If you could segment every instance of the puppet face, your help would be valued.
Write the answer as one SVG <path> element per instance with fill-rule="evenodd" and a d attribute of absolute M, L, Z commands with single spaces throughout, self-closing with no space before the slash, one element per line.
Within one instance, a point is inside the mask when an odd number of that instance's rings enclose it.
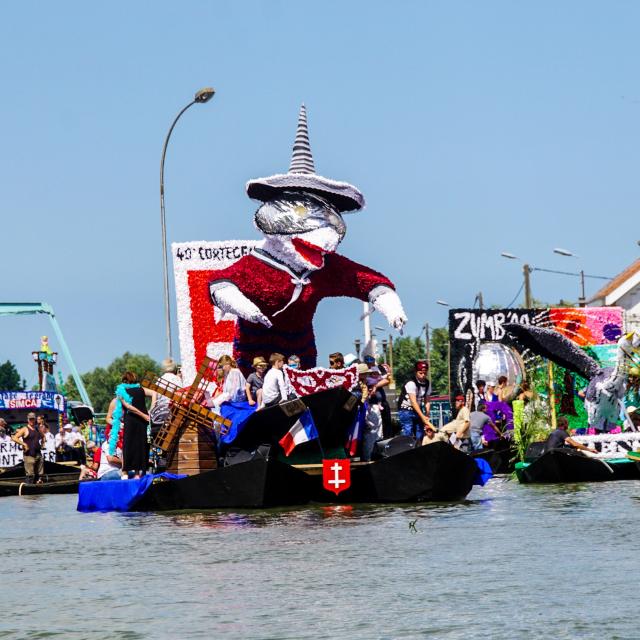
<path fill-rule="evenodd" d="M 265 203 L 259 208 L 255 215 L 255 225 L 266 235 L 268 248 L 286 262 L 295 268 L 307 270 L 321 268 L 324 264 L 324 255 L 335 251 L 346 233 L 346 226 L 339 212 L 328 202 L 322 198 L 313 194 L 292 191 L 282 193 L 278 198 Z"/>

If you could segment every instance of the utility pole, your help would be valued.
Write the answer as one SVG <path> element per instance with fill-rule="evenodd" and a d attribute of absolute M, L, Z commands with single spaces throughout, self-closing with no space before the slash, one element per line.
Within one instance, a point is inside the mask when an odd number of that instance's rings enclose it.
<path fill-rule="evenodd" d="M 585 286 L 585 277 L 584 270 L 580 270 L 581 288 L 581 295 L 578 302 L 580 307 L 585 307 L 586 305 Z"/>
<path fill-rule="evenodd" d="M 523 266 L 524 286 L 525 308 L 529 309 L 532 308 L 532 301 L 530 281 L 530 275 L 531 269 L 529 265 L 525 263 Z"/>

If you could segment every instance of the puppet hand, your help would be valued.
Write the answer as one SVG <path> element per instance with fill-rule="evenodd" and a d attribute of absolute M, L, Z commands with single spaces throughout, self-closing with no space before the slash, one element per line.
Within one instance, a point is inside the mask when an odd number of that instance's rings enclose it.
<path fill-rule="evenodd" d="M 268 328 L 272 328 L 272 323 L 269 319 L 268 317 L 258 310 L 258 314 L 255 317 L 255 319 L 250 319 L 251 322 L 259 323 L 262 324 Z"/>
<path fill-rule="evenodd" d="M 369 295 L 369 301 L 377 311 L 383 314 L 391 326 L 401 332 L 404 324 L 408 321 L 399 297 L 395 291 L 389 287 L 385 286 L 377 286 Z"/>
<path fill-rule="evenodd" d="M 213 303 L 217 306 L 225 313 L 230 313 L 250 322 L 262 324 L 269 328 L 272 326 L 271 321 L 262 313 L 260 309 L 239 290 L 237 286 L 232 283 L 226 282 L 215 282 L 210 285 L 210 293 Z"/>
<path fill-rule="evenodd" d="M 406 324 L 407 320 L 406 316 L 402 316 L 396 317 L 390 324 L 402 334 L 404 325 Z"/>

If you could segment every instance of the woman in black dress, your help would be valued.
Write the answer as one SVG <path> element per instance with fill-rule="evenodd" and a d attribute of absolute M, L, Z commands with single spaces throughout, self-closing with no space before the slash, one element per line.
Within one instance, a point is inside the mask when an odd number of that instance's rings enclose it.
<path fill-rule="evenodd" d="M 151 394 L 137 384 L 137 375 L 132 372 L 125 372 L 122 378 L 122 382 L 127 385 L 126 391 L 131 398 L 131 403 L 121 399 L 125 411 L 123 425 L 123 463 L 122 467 L 123 477 L 132 477 L 136 479 L 145 474 L 148 467 L 148 458 L 147 427 L 149 420 L 144 396 Z"/>

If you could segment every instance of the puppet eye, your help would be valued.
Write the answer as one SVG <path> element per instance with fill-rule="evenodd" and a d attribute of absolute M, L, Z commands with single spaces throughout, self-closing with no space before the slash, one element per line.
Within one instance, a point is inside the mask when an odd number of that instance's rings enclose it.
<path fill-rule="evenodd" d="M 307 215 L 308 211 L 306 207 L 302 205 L 298 205 L 294 207 L 294 211 L 297 216 L 303 217 Z"/>

